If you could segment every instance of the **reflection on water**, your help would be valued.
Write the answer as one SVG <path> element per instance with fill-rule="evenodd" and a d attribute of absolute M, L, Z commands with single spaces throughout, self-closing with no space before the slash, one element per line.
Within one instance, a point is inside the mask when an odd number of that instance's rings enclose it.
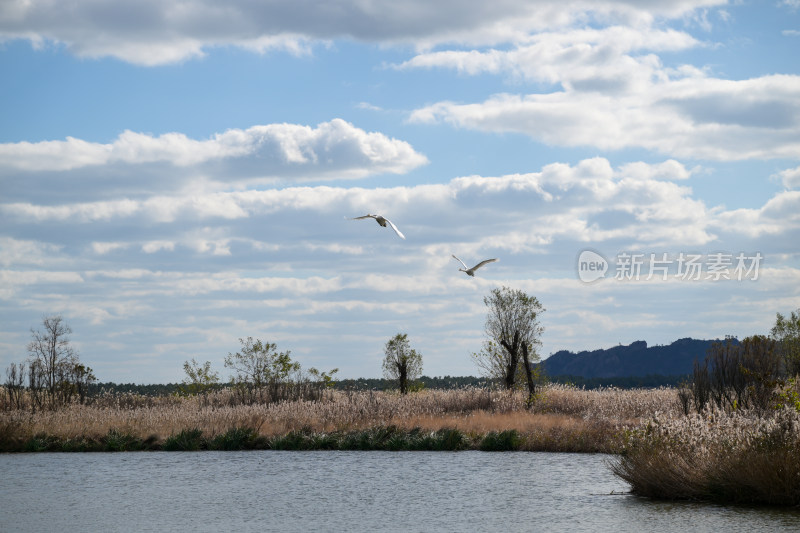
<path fill-rule="evenodd" d="M 304 452 L 252 451 L 244 452 L 166 452 L 0 455 L 0 531 L 156 531 L 568 531 L 573 533 L 603 531 L 777 531 L 800 530 L 800 510 L 734 507 L 691 503 L 652 502 L 626 494 L 627 485 L 612 475 L 606 465 L 609 456 L 541 453 L 429 452 Z"/>

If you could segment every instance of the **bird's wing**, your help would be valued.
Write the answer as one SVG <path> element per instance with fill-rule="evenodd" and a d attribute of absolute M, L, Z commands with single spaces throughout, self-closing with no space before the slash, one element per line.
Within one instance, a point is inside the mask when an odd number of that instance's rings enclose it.
<path fill-rule="evenodd" d="M 468 268 L 466 264 L 456 256 L 453 254 L 451 254 L 453 258 L 457 260 L 462 264 L 464 269 L 467 270 Z"/>
<path fill-rule="evenodd" d="M 476 265 L 472 268 L 472 270 L 476 270 L 481 267 L 489 263 L 495 262 L 499 260 L 496 258 L 492 258 L 494 259 L 488 259 L 481 262 Z"/>
<path fill-rule="evenodd" d="M 363 216 L 351 218 L 351 220 L 358 220 L 368 218 L 374 218 L 374 215 L 368 214 Z"/>
<path fill-rule="evenodd" d="M 384 218 L 386 221 L 400 238 L 405 239 L 405 237 L 399 229 L 389 220 Z"/>

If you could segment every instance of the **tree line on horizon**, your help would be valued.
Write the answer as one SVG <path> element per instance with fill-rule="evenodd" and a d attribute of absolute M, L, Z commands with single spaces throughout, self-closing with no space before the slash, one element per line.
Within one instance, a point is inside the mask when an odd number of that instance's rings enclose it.
<path fill-rule="evenodd" d="M 691 379 L 691 374 L 679 375 L 653 375 L 600 378 L 568 375 L 546 376 L 547 382 L 572 386 L 589 390 L 607 388 L 630 389 L 669 387 L 677 387 Z M 185 385 L 181 382 L 149 384 L 102 382 L 96 382 L 88 387 L 88 396 L 95 396 L 101 394 L 136 394 L 144 396 L 159 396 L 180 394 L 180 388 Z M 416 390 L 451 390 L 471 387 L 478 388 L 497 389 L 500 385 L 499 380 L 483 376 L 432 376 L 422 375 L 416 381 Z M 331 388 L 338 391 L 389 391 L 398 390 L 396 381 L 380 377 L 362 378 L 343 378 L 335 380 Z M 228 387 L 229 383 L 219 383 L 218 390 Z"/>
<path fill-rule="evenodd" d="M 240 339 L 241 349 L 225 357 L 224 366 L 232 372 L 229 381 L 224 383 L 208 361 L 201 364 L 194 359 L 184 362 L 185 379 L 178 384 L 120 384 L 98 382 L 91 368 L 82 364 L 69 339 L 72 330 L 60 315 L 43 317 L 43 330 L 31 330 L 32 341 L 27 346 L 29 357 L 25 363 L 13 363 L 6 369 L 5 392 L 8 406 L 22 407 L 24 394 L 31 409 L 52 409 L 76 401 L 83 403 L 93 396 L 104 393 L 133 393 L 149 395 L 174 394 L 190 396 L 230 387 L 240 403 L 267 403 L 292 399 L 319 399 L 324 390 L 397 390 L 404 395 L 418 390 L 469 387 L 528 388 L 527 405 L 536 400 L 537 386 L 547 381 L 588 388 L 608 387 L 629 388 L 669 386 L 679 388 L 685 411 L 692 402 L 699 410 L 710 402 L 730 408 L 761 406 L 774 399 L 771 391 L 778 388 L 786 393 L 800 371 L 800 308 L 787 316 L 777 313 L 776 322 L 769 335 L 755 335 L 739 342 L 731 338 L 712 344 L 704 360 L 697 360 L 690 375 L 657 375 L 604 378 L 573 376 L 545 376 L 538 351 L 543 331 L 539 318 L 544 309 L 535 297 L 505 286 L 493 289 L 483 300 L 487 308 L 486 336 L 480 351 L 470 354 L 483 376 L 429 377 L 423 375 L 423 356 L 412 347 L 407 333 L 397 333 L 384 345 L 383 378 L 336 379 L 337 367 L 327 372 L 312 368 L 303 371 L 299 362 L 292 360 L 290 350 L 279 351 L 276 344 L 249 337 Z M 786 397 L 785 401 L 795 401 L 800 409 L 800 398 Z"/>
<path fill-rule="evenodd" d="M 527 383 L 530 399 L 534 398 L 536 383 L 540 381 L 535 363 L 539 360 L 537 349 L 541 344 L 540 336 L 544 330 L 538 319 L 544 309 L 536 298 L 521 291 L 504 286 L 493 290 L 483 299 L 488 311 L 485 329 L 487 338 L 481 351 L 470 355 L 485 372 L 481 386 L 498 385 L 510 390 L 521 383 Z M 299 363 L 291 359 L 289 351 L 279 352 L 276 345 L 249 337 L 239 340 L 243 347 L 239 352 L 229 353 L 225 360 L 225 367 L 233 371 L 229 384 L 244 403 L 279 401 L 292 398 L 317 399 L 323 389 L 362 386 L 363 382 L 334 379 L 338 367 L 324 373 L 314 368 L 303 371 Z M 392 383 L 402 395 L 420 390 L 432 382 L 422 380 L 423 355 L 412 347 L 407 333 L 397 333 L 384 345 L 384 358 L 382 362 L 383 382 L 373 382 L 374 386 L 386 390 L 386 383 Z M 200 364 L 193 359 L 184 363 L 186 377 L 178 389 L 181 394 L 199 394 L 222 387 L 218 373 L 212 370 L 210 362 Z"/>
<path fill-rule="evenodd" d="M 471 355 L 486 374 L 481 378 L 422 378 L 423 355 L 413 348 L 407 333 L 398 333 L 384 345 L 383 380 L 335 380 L 336 368 L 325 372 L 314 368 L 302 369 L 299 362 L 292 360 L 290 350 L 279 351 L 276 344 L 252 337 L 240 338 L 241 349 L 225 357 L 224 366 L 231 371 L 230 381 L 224 383 L 209 362 L 199 363 L 194 358 L 184 362 L 185 379 L 175 386 L 99 383 L 91 368 L 81 363 L 79 356 L 70 343 L 71 329 L 61 315 L 43 316 L 43 330 L 31 329 L 32 340 L 28 346 L 28 361 L 11 364 L 6 371 L 5 391 L 8 397 L 7 405 L 20 407 L 26 397 L 32 409 L 53 409 L 76 400 L 83 404 L 91 395 L 102 392 L 128 390 L 167 391 L 183 395 L 196 395 L 226 387 L 232 389 L 241 403 L 272 402 L 295 398 L 316 399 L 324 389 L 337 387 L 357 390 L 363 388 L 386 390 L 391 383 L 403 395 L 425 387 L 436 388 L 466 386 L 494 386 L 499 384 L 509 390 L 526 378 L 531 398 L 534 393 L 534 363 L 539 360 L 537 349 L 543 329 L 537 319 L 544 309 L 535 297 L 505 286 L 494 290 L 483 300 L 489 311 L 486 326 L 487 339 L 481 351 Z"/>

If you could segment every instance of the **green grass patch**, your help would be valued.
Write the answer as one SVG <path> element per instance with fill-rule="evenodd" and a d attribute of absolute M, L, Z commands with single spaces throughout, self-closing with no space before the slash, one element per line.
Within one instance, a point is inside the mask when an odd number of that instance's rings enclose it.
<path fill-rule="evenodd" d="M 512 429 L 499 432 L 491 431 L 484 436 L 480 443 L 479 448 L 482 451 L 515 451 L 521 449 L 525 442 L 524 437 L 519 434 L 517 430 Z"/>
<path fill-rule="evenodd" d="M 285 450 L 434 451 L 456 451 L 472 449 L 487 451 L 513 451 L 522 449 L 526 440 L 515 430 L 469 435 L 458 429 L 444 428 L 435 431 L 419 428 L 405 429 L 392 425 L 382 425 L 360 430 L 337 432 L 315 432 L 307 428 L 272 437 L 260 436 L 255 429 L 246 427 L 235 427 L 212 438 L 206 437 L 199 428 L 185 429 L 161 441 L 154 435 L 144 439 L 113 429 L 98 439 L 83 437 L 68 439 L 38 434 L 8 451 L 23 452 L 42 452 L 143 451 L 147 450 L 186 451 L 214 450 L 225 451 L 262 449 Z"/>
<path fill-rule="evenodd" d="M 230 428 L 226 433 L 217 436 L 210 440 L 208 444 L 209 449 L 214 450 L 230 451 L 252 449 L 258 448 L 259 438 L 256 430 L 251 428 L 243 427 Z"/>
<path fill-rule="evenodd" d="M 60 446 L 60 442 L 58 438 L 42 434 L 37 434 L 23 444 L 23 451 L 28 452 L 36 452 L 59 451 Z"/>
<path fill-rule="evenodd" d="M 138 451 L 147 449 L 142 440 L 128 433 L 121 432 L 115 429 L 112 429 L 101 439 L 104 445 L 104 451 Z"/>
<path fill-rule="evenodd" d="M 197 451 L 206 448 L 206 442 L 200 429 L 195 428 L 193 429 L 185 429 L 175 435 L 172 435 L 165 440 L 162 446 L 162 450 L 167 451 Z"/>

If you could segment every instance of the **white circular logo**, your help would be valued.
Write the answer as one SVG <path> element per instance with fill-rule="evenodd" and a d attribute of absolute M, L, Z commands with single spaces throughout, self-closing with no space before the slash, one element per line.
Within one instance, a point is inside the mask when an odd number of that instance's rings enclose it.
<path fill-rule="evenodd" d="M 600 254 L 592 250 L 583 250 L 578 257 L 577 265 L 578 277 L 583 282 L 589 283 L 604 277 L 608 269 L 608 261 Z"/>

